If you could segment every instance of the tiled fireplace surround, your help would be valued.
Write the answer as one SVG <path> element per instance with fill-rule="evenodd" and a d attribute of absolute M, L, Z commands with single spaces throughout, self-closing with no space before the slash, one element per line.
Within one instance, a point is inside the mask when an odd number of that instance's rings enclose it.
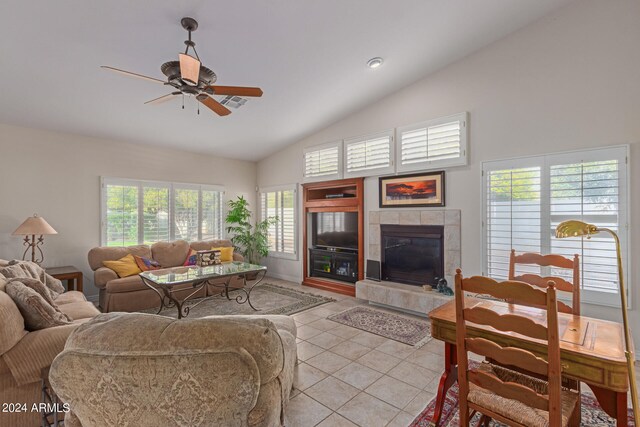
<path fill-rule="evenodd" d="M 461 264 L 461 211 L 450 209 L 430 210 L 386 210 L 369 212 L 368 255 L 368 259 L 380 261 L 381 257 L 381 235 L 380 224 L 417 225 L 439 225 L 444 226 L 444 261 L 445 277 L 450 287 L 453 287 L 455 271 Z M 356 297 L 371 302 L 395 307 L 424 315 L 433 309 L 451 299 L 434 291 L 425 292 L 421 287 L 386 281 L 378 282 L 370 280 L 364 280 L 356 283 Z"/>

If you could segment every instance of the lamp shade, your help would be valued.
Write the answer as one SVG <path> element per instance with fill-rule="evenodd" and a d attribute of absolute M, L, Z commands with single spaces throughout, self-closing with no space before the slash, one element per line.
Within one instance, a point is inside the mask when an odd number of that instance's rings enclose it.
<path fill-rule="evenodd" d="M 34 213 L 34 216 L 27 218 L 11 235 L 51 235 L 58 234 L 56 230 L 48 224 L 46 220 Z"/>
<path fill-rule="evenodd" d="M 180 70 L 182 80 L 183 80 L 192 85 L 197 85 L 199 81 L 200 61 L 186 54 L 179 54 Z"/>
<path fill-rule="evenodd" d="M 556 238 L 564 238 L 585 236 L 589 237 L 594 234 L 598 233 L 599 231 L 597 226 L 580 221 L 576 220 L 569 220 L 560 223 L 556 228 L 555 234 Z"/>

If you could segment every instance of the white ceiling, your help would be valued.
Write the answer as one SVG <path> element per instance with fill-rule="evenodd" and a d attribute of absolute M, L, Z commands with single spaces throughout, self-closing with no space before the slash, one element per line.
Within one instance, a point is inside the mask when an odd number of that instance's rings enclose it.
<path fill-rule="evenodd" d="M 258 160 L 353 112 L 553 11 L 570 0 L 243 0 L 237 1 L 187 0 L 73 0 L 2 0 L 0 7 L 0 55 L 3 75 L 0 79 L 0 122 L 183 149 L 239 159 Z M 204 108 L 197 116 L 195 99 L 188 99 L 183 111 L 179 99 L 152 107 L 142 103 L 169 92 L 166 87 L 102 70 L 99 65 L 108 65 L 163 79 L 159 67 L 165 61 L 176 60 L 187 34 L 178 23 L 183 16 L 192 16 L 201 24 L 193 36 L 200 59 L 218 75 L 218 84 L 260 86 L 265 96 L 251 100 L 227 117 L 219 117 Z M 385 58 L 385 64 L 375 71 L 365 67 L 366 61 L 376 55 Z"/>

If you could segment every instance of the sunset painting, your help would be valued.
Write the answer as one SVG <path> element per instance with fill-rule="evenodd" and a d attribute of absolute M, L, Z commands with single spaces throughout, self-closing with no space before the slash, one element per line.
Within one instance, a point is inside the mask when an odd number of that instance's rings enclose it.
<path fill-rule="evenodd" d="M 380 207 L 384 207 L 401 206 L 405 207 L 414 206 L 444 206 L 444 172 L 441 171 L 432 173 L 413 175 L 380 178 Z"/>

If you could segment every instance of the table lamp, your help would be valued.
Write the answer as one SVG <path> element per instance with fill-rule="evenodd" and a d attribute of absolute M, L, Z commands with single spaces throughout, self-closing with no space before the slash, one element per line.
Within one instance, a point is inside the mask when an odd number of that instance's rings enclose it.
<path fill-rule="evenodd" d="M 634 418 L 638 421 L 638 396 L 637 385 L 635 375 L 633 347 L 631 344 L 631 337 L 628 325 L 626 289 L 625 289 L 622 263 L 620 242 L 616 233 L 612 230 L 607 228 L 603 228 L 577 220 L 569 220 L 560 223 L 556 228 L 556 238 L 562 238 L 579 237 L 584 236 L 588 239 L 593 235 L 602 232 L 610 233 L 614 239 L 616 248 L 619 283 L 624 331 L 625 345 L 625 355 L 627 362 L 628 371 Z"/>
<path fill-rule="evenodd" d="M 26 219 L 11 235 L 25 235 L 24 244 L 26 248 L 23 254 L 22 259 L 24 260 L 27 253 L 31 248 L 31 261 L 39 264 L 44 261 L 44 256 L 41 247 L 44 242 L 43 235 L 52 235 L 57 234 L 56 230 L 51 227 L 44 219 L 36 214 Z M 36 258 L 36 249 L 39 253 L 39 258 Z"/>

